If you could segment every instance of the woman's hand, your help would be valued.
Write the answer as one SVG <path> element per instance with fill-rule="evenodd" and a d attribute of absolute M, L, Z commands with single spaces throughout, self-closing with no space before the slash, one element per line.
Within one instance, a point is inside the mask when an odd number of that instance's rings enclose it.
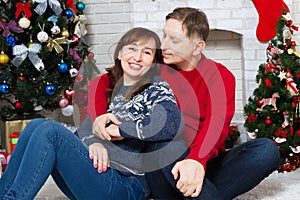
<path fill-rule="evenodd" d="M 116 124 L 112 124 L 107 127 L 106 128 L 107 133 L 111 136 L 111 141 L 120 140 L 124 139 L 125 138 L 121 136 L 119 130 L 119 126 L 115 125 Z"/>
<path fill-rule="evenodd" d="M 93 134 L 94 134 L 100 138 L 100 139 L 105 140 L 111 140 L 111 136 L 107 130 L 106 131 L 106 127 L 108 123 L 112 123 L 116 125 L 120 125 L 121 123 L 114 115 L 110 113 L 106 113 L 106 114 L 101 115 L 97 117 L 93 123 Z"/>
<path fill-rule="evenodd" d="M 110 162 L 107 150 L 106 149 L 101 143 L 94 143 L 89 146 L 89 158 L 93 160 L 93 164 L 94 168 L 97 168 L 99 173 L 105 172 L 106 171 L 109 166 L 110 168 Z"/>

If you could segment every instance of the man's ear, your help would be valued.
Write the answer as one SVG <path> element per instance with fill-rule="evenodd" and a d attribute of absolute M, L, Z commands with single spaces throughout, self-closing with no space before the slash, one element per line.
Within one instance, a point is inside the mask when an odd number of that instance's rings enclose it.
<path fill-rule="evenodd" d="M 198 55 L 201 54 L 206 45 L 206 42 L 203 40 L 198 40 L 195 45 L 196 45 L 195 49 L 193 53 L 194 55 Z"/>

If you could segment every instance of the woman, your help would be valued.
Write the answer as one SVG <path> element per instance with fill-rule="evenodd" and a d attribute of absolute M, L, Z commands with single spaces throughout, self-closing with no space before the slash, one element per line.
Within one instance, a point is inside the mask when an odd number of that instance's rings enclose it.
<path fill-rule="evenodd" d="M 44 119 L 36 119 L 31 121 L 21 134 L 6 170 L 0 180 L 0 199 L 33 199 L 48 177 L 51 174 L 57 184 L 69 199 L 145 199 L 148 194 L 147 185 L 144 177 L 145 167 L 142 163 L 142 153 L 145 147 L 152 150 L 158 150 L 157 154 L 167 146 L 166 142 L 170 141 L 175 137 L 175 141 L 182 141 L 177 134 L 182 132 L 181 114 L 176 104 L 176 100 L 167 83 L 155 75 L 159 69 L 155 63 L 159 61 L 161 53 L 157 50 L 160 46 L 159 37 L 153 32 L 143 28 L 134 28 L 127 32 L 119 41 L 114 54 L 115 65 L 103 76 L 109 78 L 112 87 L 109 96 L 110 105 L 108 111 L 117 117 L 121 124 L 107 124 L 107 129 L 112 135 L 111 141 L 104 141 L 92 135 L 92 126 L 88 117 L 77 133 L 83 138 L 83 142 L 58 122 Z"/>

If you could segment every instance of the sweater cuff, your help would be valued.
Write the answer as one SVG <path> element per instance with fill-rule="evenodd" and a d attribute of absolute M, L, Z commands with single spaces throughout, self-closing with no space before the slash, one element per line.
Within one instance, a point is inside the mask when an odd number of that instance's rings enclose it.
<path fill-rule="evenodd" d="M 196 156 L 194 156 L 190 154 L 184 159 L 187 160 L 185 159 L 190 159 L 198 161 L 199 163 L 203 165 L 205 172 L 206 170 L 206 164 L 209 158 L 208 157 L 210 156 L 207 156 L 203 158 L 199 158 Z"/>

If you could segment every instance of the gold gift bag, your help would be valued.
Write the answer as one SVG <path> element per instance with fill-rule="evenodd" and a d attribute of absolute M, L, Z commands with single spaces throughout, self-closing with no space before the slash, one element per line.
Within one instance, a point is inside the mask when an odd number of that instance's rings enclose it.
<path fill-rule="evenodd" d="M 1 140 L 1 145 L 3 149 L 7 149 L 5 150 L 10 154 L 11 154 L 10 143 L 10 135 L 13 133 L 18 132 L 16 133 L 21 133 L 21 132 L 25 127 L 32 119 L 11 120 L 5 120 L 1 119 L 0 122 Z"/>

